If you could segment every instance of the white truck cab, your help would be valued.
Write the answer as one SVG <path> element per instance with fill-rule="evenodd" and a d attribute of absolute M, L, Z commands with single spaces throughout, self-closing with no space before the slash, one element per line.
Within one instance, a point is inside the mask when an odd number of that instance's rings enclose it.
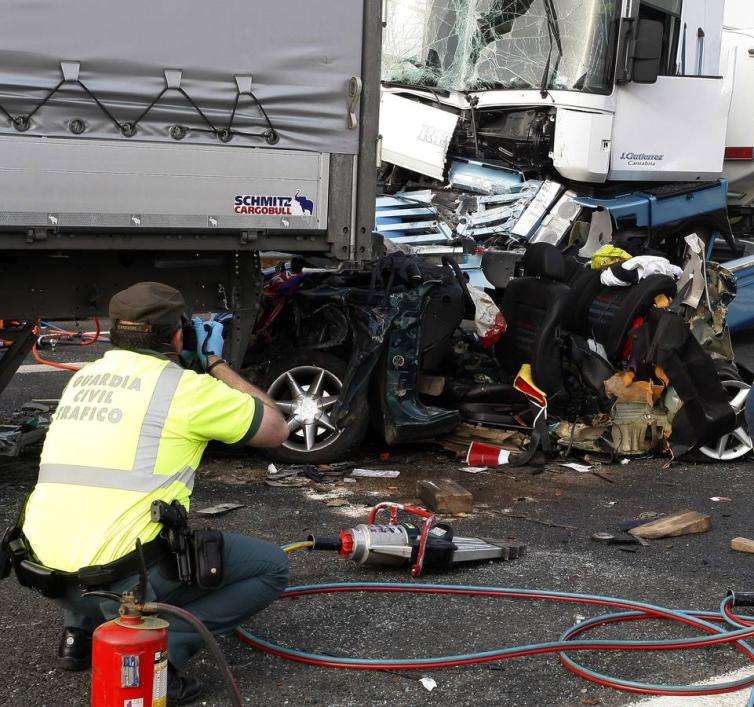
<path fill-rule="evenodd" d="M 721 76 L 722 2 L 717 0 L 418 0 L 408 5 L 395 0 L 388 10 L 383 66 L 386 92 L 424 96 L 433 104 L 461 111 L 465 116 L 452 139 L 470 144 L 478 158 L 500 160 L 521 171 L 555 170 L 563 179 L 583 183 L 701 181 L 715 180 L 722 174 L 727 121 L 733 86 L 732 75 Z"/>

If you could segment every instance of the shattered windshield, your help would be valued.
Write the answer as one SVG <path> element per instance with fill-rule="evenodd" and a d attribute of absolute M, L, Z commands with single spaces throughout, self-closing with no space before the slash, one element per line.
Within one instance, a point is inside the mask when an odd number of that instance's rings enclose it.
<path fill-rule="evenodd" d="M 620 0 L 388 0 L 388 12 L 383 59 L 383 77 L 389 81 L 464 91 L 489 88 L 504 89 L 544 89 L 610 93 L 621 4 Z"/>

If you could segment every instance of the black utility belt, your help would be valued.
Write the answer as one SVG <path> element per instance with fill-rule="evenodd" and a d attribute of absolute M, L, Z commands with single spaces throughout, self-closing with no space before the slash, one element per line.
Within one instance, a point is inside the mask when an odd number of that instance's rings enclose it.
<path fill-rule="evenodd" d="M 30 560 L 27 553 L 13 564 L 19 581 L 24 586 L 36 589 L 46 596 L 52 598 L 61 597 L 72 587 L 88 590 L 107 587 L 113 583 L 130 576 L 138 575 L 140 567 L 140 558 L 136 550 L 110 563 L 85 567 L 74 573 L 53 569 Z M 146 566 L 154 565 L 170 553 L 169 545 L 160 537 L 141 546 Z"/>
<path fill-rule="evenodd" d="M 158 567 L 161 575 L 168 579 L 204 589 L 218 589 L 223 583 L 224 540 L 221 531 L 211 529 L 190 529 L 187 520 L 187 511 L 177 500 L 168 505 L 162 501 L 154 501 L 151 508 L 151 520 L 163 525 L 160 535 L 155 539 L 141 546 L 145 565 Z M 71 587 L 86 590 L 108 588 L 119 580 L 139 574 L 141 567 L 140 555 L 134 551 L 110 563 L 85 567 L 72 573 L 47 567 L 35 561 L 21 530 L 22 518 L 15 525 L 8 528 L 0 540 L 0 580 L 5 579 L 13 568 L 21 585 L 36 589 L 49 598 L 63 597 Z"/>

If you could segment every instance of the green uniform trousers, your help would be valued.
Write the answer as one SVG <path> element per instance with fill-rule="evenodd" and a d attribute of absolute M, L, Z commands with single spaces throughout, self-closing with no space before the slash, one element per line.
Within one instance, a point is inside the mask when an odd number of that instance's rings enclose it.
<path fill-rule="evenodd" d="M 266 541 L 242 535 L 224 533 L 224 569 L 223 586 L 214 590 L 205 590 L 164 578 L 156 566 L 149 568 L 147 601 L 156 601 L 176 605 L 191 612 L 217 635 L 227 634 L 274 601 L 286 586 L 288 578 L 288 558 L 279 547 Z M 65 610 L 65 626 L 80 628 L 91 631 L 105 621 L 117 617 L 118 604 L 101 598 L 81 597 L 80 589 L 70 588 L 65 597 L 54 600 Z M 201 637 L 185 621 L 169 616 L 164 616 L 169 623 L 169 662 L 180 670 L 203 645 Z M 139 579 L 134 576 L 117 581 L 102 589 L 118 593 L 132 589 Z"/>

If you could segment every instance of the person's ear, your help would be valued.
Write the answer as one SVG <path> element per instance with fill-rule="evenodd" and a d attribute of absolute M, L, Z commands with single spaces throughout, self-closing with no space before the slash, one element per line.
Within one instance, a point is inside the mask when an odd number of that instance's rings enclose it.
<path fill-rule="evenodd" d="M 171 337 L 171 343 L 172 347 L 177 353 L 181 353 L 183 350 L 183 332 L 182 327 L 178 327 Z"/>

